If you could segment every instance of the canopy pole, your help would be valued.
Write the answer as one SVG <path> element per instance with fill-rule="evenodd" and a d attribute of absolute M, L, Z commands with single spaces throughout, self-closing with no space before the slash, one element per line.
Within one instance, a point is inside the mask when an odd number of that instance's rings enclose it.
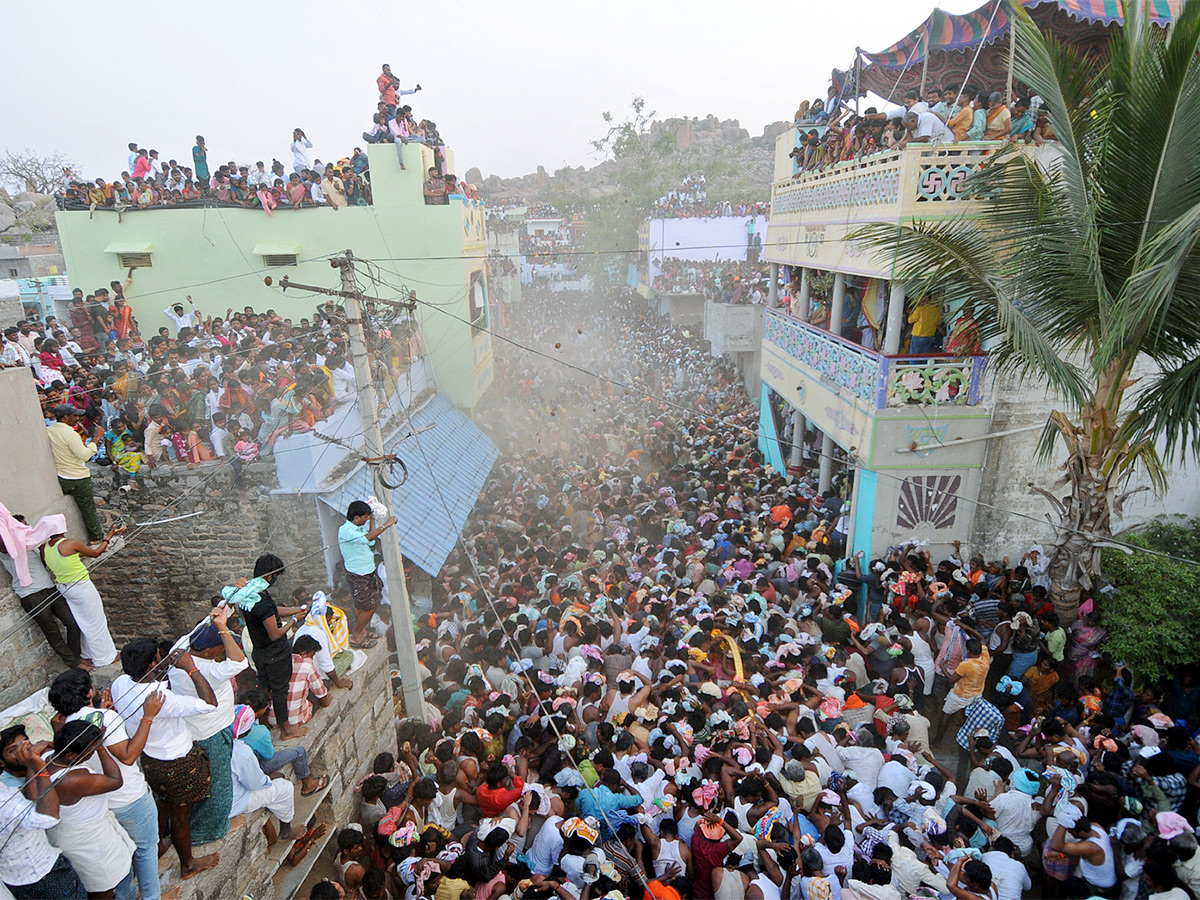
<path fill-rule="evenodd" d="M 920 83 L 920 94 L 922 101 L 925 96 L 926 83 L 929 55 L 930 54 L 928 37 L 926 35 Z"/>
<path fill-rule="evenodd" d="M 1008 58 L 1006 94 L 1005 100 L 1006 104 L 1011 102 L 1014 90 L 1015 47 L 1017 38 L 1016 23 L 1010 15 L 1010 42 Z"/>
<path fill-rule="evenodd" d="M 856 54 L 854 68 L 854 88 L 855 116 L 857 117 L 860 113 L 859 109 L 860 105 L 861 88 L 862 54 L 861 49 L 856 47 Z"/>

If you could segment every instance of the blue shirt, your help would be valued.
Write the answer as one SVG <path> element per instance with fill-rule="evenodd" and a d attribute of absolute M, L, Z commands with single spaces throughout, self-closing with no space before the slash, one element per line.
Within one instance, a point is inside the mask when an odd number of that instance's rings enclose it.
<path fill-rule="evenodd" d="M 595 816 L 600 822 L 602 839 L 611 840 L 614 836 L 609 830 L 606 816 L 641 805 L 644 801 L 640 795 L 618 794 L 603 785 L 597 785 L 590 790 L 581 791 L 576 802 L 583 816 Z M 626 816 L 614 817 L 614 826 L 628 820 Z"/>
<path fill-rule="evenodd" d="M 359 575 L 368 575 L 374 572 L 376 567 L 372 546 L 374 542 L 366 538 L 369 522 L 359 526 L 347 519 L 339 528 L 338 537 L 340 551 L 347 571 Z"/>
<path fill-rule="evenodd" d="M 261 760 L 265 761 L 271 759 L 275 754 L 273 743 L 269 730 L 265 726 L 256 723 L 248 732 L 239 739 L 248 745 Z"/>

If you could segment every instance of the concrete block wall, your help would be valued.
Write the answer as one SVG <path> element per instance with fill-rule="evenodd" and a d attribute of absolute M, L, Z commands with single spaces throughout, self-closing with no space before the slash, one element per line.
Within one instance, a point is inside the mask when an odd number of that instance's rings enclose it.
<path fill-rule="evenodd" d="M 273 594 L 283 604 L 297 587 L 310 592 L 327 586 L 320 531 L 313 498 L 265 493 L 274 486 L 274 466 L 260 461 L 244 469 L 246 488 L 244 500 L 233 482 L 232 467 L 211 463 L 194 468 L 164 466 L 142 474 L 143 490 L 122 497 L 114 509 L 124 512 L 133 537 L 113 562 L 95 570 L 93 577 L 105 602 L 111 630 L 118 647 L 133 637 L 182 634 L 211 608 L 211 599 L 240 576 L 251 577 L 255 560 L 263 551 L 276 553 L 287 567 Z M 170 520 L 139 531 L 138 526 L 161 519 Z"/>

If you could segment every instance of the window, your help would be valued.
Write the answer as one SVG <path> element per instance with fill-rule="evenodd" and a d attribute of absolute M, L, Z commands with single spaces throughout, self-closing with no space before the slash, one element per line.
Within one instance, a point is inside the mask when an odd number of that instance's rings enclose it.
<path fill-rule="evenodd" d="M 296 254 L 267 254 L 263 256 L 266 267 L 277 267 L 296 266 L 298 262 Z"/>
<path fill-rule="evenodd" d="M 122 269 L 153 267 L 150 253 L 119 253 L 118 257 L 119 264 Z"/>
<path fill-rule="evenodd" d="M 18 269 L 9 267 L 8 272 L 10 277 L 14 278 L 18 277 Z"/>

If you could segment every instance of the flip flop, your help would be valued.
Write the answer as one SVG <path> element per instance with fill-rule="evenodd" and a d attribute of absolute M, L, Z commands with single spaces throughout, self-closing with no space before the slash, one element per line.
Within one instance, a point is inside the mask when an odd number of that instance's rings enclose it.
<path fill-rule="evenodd" d="M 363 643 L 356 643 L 352 641 L 349 642 L 350 647 L 354 649 L 366 650 L 375 646 L 378 641 L 378 636 L 374 635 L 367 638 Z"/>
<path fill-rule="evenodd" d="M 310 791 L 301 791 L 301 797 L 307 797 L 320 791 L 329 784 L 329 779 L 328 775 L 321 775 L 319 778 L 317 787 Z"/>

